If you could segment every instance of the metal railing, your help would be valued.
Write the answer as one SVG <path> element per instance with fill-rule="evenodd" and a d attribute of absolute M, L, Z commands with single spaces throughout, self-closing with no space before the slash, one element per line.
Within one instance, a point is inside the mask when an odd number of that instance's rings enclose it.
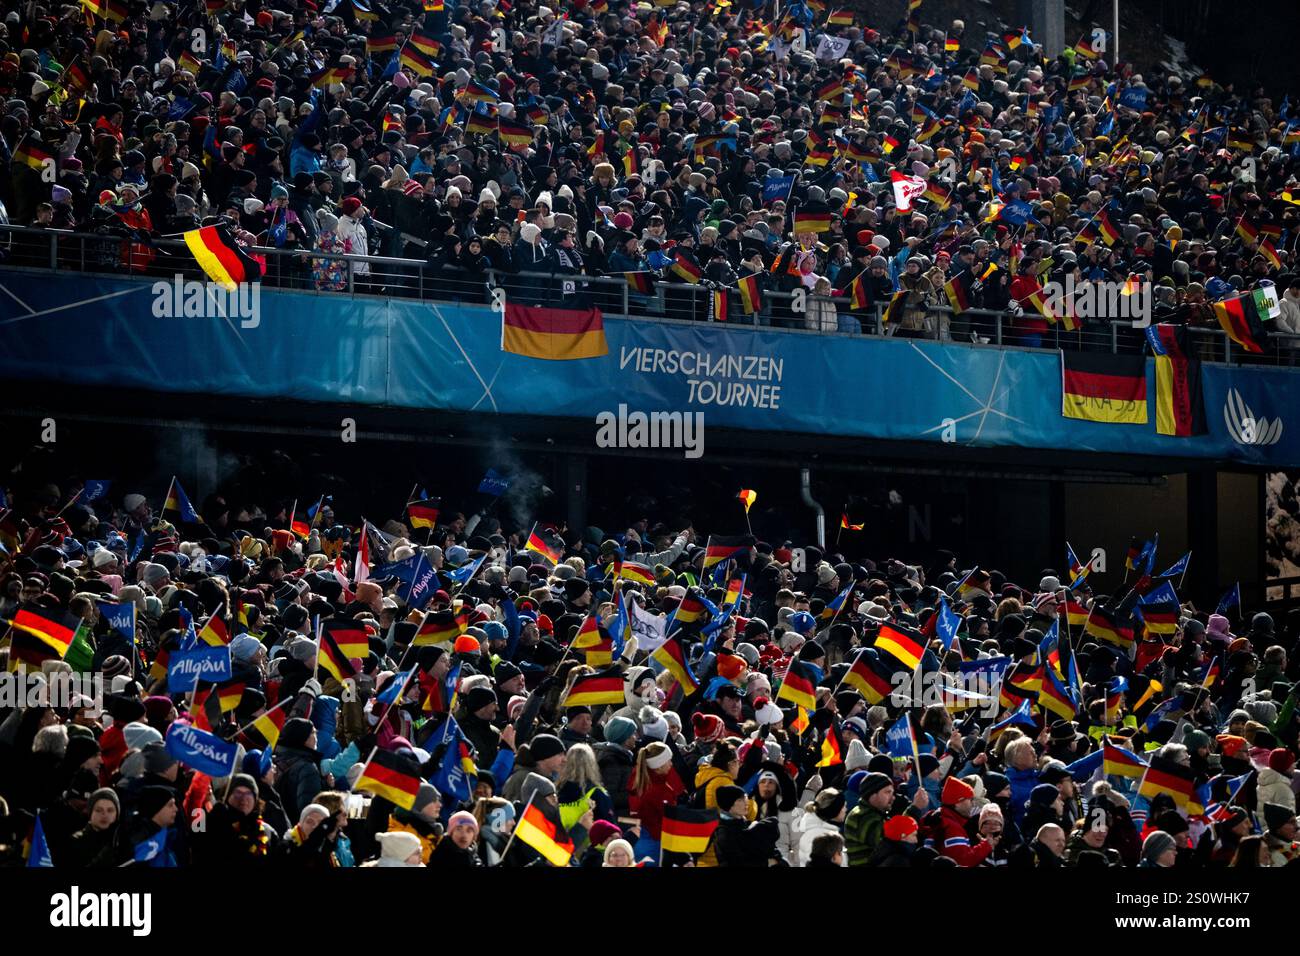
<path fill-rule="evenodd" d="M 637 293 L 623 278 L 524 271 L 508 273 L 489 269 L 477 272 L 415 259 L 258 247 L 248 250 L 266 259 L 263 287 L 306 292 L 489 305 L 494 288 L 504 289 L 509 299 L 522 304 L 577 307 L 594 306 L 609 316 L 666 321 L 705 321 L 823 335 L 868 335 L 946 342 L 965 346 L 1054 350 L 1062 349 L 1136 354 L 1144 350 L 1145 334 L 1129 320 L 1087 320 L 1073 333 L 1057 323 L 1042 334 L 1028 332 L 1026 320 L 1006 311 L 973 308 L 956 315 L 947 305 L 929 304 L 886 328 L 882 304 L 868 310 L 851 310 L 849 299 L 766 290 L 758 315 L 744 315 L 737 290 L 728 290 L 726 316 L 715 316 L 712 284 L 654 281 L 648 294 Z M 181 239 L 154 239 L 145 244 L 117 235 L 0 225 L 0 267 L 21 268 L 169 280 L 178 277 L 203 281 L 207 278 Z M 1196 356 L 1204 361 L 1240 365 L 1259 364 L 1293 366 L 1300 364 L 1300 336 L 1271 333 L 1265 354 L 1247 354 L 1219 328 L 1190 328 Z"/>

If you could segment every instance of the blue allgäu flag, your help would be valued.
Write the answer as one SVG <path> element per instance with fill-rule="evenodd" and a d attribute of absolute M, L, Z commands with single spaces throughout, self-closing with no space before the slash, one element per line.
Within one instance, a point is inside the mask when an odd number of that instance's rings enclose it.
<path fill-rule="evenodd" d="M 417 562 L 410 581 L 398 589 L 398 595 L 413 609 L 422 610 L 431 598 L 436 589 L 438 577 L 422 551 L 417 553 Z"/>
<path fill-rule="evenodd" d="M 1016 200 L 1005 205 L 999 214 L 1001 219 L 1014 225 L 1021 226 L 1031 222 L 1037 225 L 1041 225 L 1032 212 L 1032 207 L 1026 202 L 1022 200 Z M 996 166 L 992 167 L 996 170 Z"/>
<path fill-rule="evenodd" d="M 152 836 L 146 838 L 136 845 L 133 854 L 134 862 L 146 863 L 152 867 L 176 867 L 176 861 L 170 847 L 173 830 L 169 827 L 161 830 Z"/>
<path fill-rule="evenodd" d="M 174 721 L 169 728 L 165 744 L 167 752 L 178 761 L 193 769 L 213 777 L 228 776 L 236 771 L 239 745 L 225 741 L 213 734 L 195 728 L 185 721 Z"/>
<path fill-rule="evenodd" d="M 41 817 L 38 813 L 34 824 L 30 850 L 26 863 L 27 868 L 52 868 L 53 864 Z"/>
<path fill-rule="evenodd" d="M 1066 766 L 1075 780 L 1084 781 L 1092 777 L 1102 765 L 1104 753 L 1103 749 L 1099 748 L 1086 756 Z"/>
<path fill-rule="evenodd" d="M 1241 604 L 1240 584 L 1238 582 L 1223 595 L 1216 609 L 1216 613 L 1223 615 L 1234 606 L 1240 608 Z"/>
<path fill-rule="evenodd" d="M 886 737 L 887 752 L 891 757 L 912 759 L 917 755 L 916 745 L 909 714 L 904 713 L 891 727 L 887 732 Z"/>
<path fill-rule="evenodd" d="M 1191 551 L 1189 551 L 1180 558 L 1174 564 L 1158 576 L 1166 578 L 1182 575 L 1187 569 L 1189 563 Z"/>
<path fill-rule="evenodd" d="M 468 774 L 462 763 L 462 745 L 465 741 L 464 735 L 453 717 L 448 715 L 442 738 L 446 743 L 446 749 L 430 781 L 441 794 L 449 794 L 459 801 L 465 801 L 469 799 L 476 782 L 475 778 Z"/>
<path fill-rule="evenodd" d="M 386 706 L 395 703 L 400 693 L 404 691 L 410 678 L 412 671 L 408 670 L 397 673 L 377 696 L 378 702 Z"/>
<path fill-rule="evenodd" d="M 936 623 L 936 632 L 943 642 L 945 651 L 950 650 L 956 638 L 961 618 L 950 609 L 944 598 L 940 595 L 938 606 L 935 613 L 938 615 Z"/>
<path fill-rule="evenodd" d="M 1119 101 L 1121 105 L 1140 112 L 1145 111 L 1147 107 L 1148 91 L 1145 87 L 1129 87 L 1120 94 Z"/>
<path fill-rule="evenodd" d="M 478 491 L 498 498 L 509 488 L 510 478 L 498 472 L 490 467 L 478 487 Z"/>
<path fill-rule="evenodd" d="M 455 585 L 462 586 L 471 580 L 486 559 L 487 555 L 481 555 L 478 559 L 455 570 L 443 572 L 444 576 Z"/>
<path fill-rule="evenodd" d="M 794 175 L 770 177 L 763 179 L 762 204 L 766 205 L 776 201 L 786 199 L 790 193 L 795 181 Z"/>
<path fill-rule="evenodd" d="M 85 481 L 83 489 L 83 500 L 87 502 L 96 500 L 105 496 L 112 484 L 112 480 L 96 480 L 92 479 Z"/>
<path fill-rule="evenodd" d="M 110 628 L 134 643 L 136 627 L 136 605 L 132 602 L 117 604 L 101 601 L 96 601 L 97 607 L 100 614 L 108 624 Z"/>

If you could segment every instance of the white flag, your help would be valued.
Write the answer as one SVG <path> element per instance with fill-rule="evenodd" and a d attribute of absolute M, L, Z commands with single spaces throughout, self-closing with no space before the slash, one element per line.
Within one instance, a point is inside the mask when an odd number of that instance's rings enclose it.
<path fill-rule="evenodd" d="M 638 650 L 652 652 L 664 644 L 666 640 L 667 617 L 650 613 L 644 610 L 636 600 L 628 600 L 631 628 L 637 639 Z"/>

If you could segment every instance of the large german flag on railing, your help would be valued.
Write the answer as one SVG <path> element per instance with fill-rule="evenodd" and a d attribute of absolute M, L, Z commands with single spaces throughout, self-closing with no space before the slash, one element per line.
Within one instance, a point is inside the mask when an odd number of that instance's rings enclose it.
<path fill-rule="evenodd" d="M 228 291 L 234 291 L 239 283 L 259 281 L 263 272 L 261 264 L 243 251 L 234 240 L 227 225 L 219 224 L 184 233 L 182 238 L 208 277 Z"/>
<path fill-rule="evenodd" d="M 1261 316 L 1256 299 L 1251 292 L 1212 304 L 1213 308 L 1222 330 L 1235 342 L 1248 352 L 1255 353 L 1263 353 L 1262 341 L 1267 337 L 1260 320 L 1267 312 Z"/>
<path fill-rule="evenodd" d="M 1148 327 L 1146 333 L 1154 358 L 1155 378 L 1156 425 L 1158 434 L 1187 437 L 1207 431 L 1201 388 L 1200 361 L 1188 356 L 1187 327 L 1170 324 L 1158 324 Z"/>
<path fill-rule="evenodd" d="M 596 307 L 578 310 L 524 306 L 507 303 L 503 312 L 502 333 L 502 351 L 540 359 L 557 360 L 569 360 L 602 357 L 609 353 L 601 313 Z"/>
<path fill-rule="evenodd" d="M 1062 351 L 1062 416 L 1096 422 L 1142 424 L 1148 421 L 1147 387 L 1145 371 L 1145 356 L 1125 356 L 1100 353 Z"/>

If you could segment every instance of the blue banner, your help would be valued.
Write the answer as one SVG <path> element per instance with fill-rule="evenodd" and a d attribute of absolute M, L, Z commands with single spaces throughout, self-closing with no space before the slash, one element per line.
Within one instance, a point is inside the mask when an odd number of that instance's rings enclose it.
<path fill-rule="evenodd" d="M 189 650 L 174 652 L 168 660 L 167 689 L 169 693 L 186 693 L 195 689 L 198 681 L 217 683 L 232 679 L 233 674 L 230 650 L 228 646 L 215 647 L 197 646 Z"/>
<path fill-rule="evenodd" d="M 501 474 L 494 469 L 489 469 L 479 486 L 478 491 L 496 497 L 502 495 L 509 488 L 510 480 L 507 476 Z"/>
<path fill-rule="evenodd" d="M 155 317 L 149 281 L 63 276 L 12 271 L 0 276 L 0 285 L 20 301 L 41 301 L 57 323 L 23 313 L 10 296 L 0 296 L 0 374 L 18 380 L 274 399 L 381 405 L 447 411 L 576 418 L 594 423 L 598 413 L 700 412 L 705 426 L 876 439 L 1210 459 L 1273 467 L 1300 466 L 1300 426 L 1290 398 L 1300 380 L 1300 369 L 1258 367 L 1237 368 L 1204 363 L 1202 382 L 1208 433 L 1187 438 L 1156 434 L 1154 414 L 1147 426 L 1090 422 L 1061 416 L 1061 358 L 1054 352 L 969 347 L 871 336 L 818 336 L 722 323 L 606 319 L 607 356 L 575 361 L 547 361 L 501 352 L 500 317 L 481 306 L 261 290 L 258 319 Z M 298 360 L 287 366 L 280 360 L 280 342 L 298 342 Z M 1148 402 L 1154 406 L 1154 372 L 1148 372 Z M 77 343 L 79 360 L 69 361 L 69 342 Z M 860 414 L 859 409 L 889 409 L 889 414 Z"/>
<path fill-rule="evenodd" d="M 177 760 L 190 768 L 213 777 L 225 777 L 235 772 L 239 747 L 234 743 L 229 743 L 210 733 L 195 728 L 186 721 L 176 720 L 169 727 L 165 744 L 167 752 Z"/>
<path fill-rule="evenodd" d="M 136 605 L 132 602 L 118 604 L 101 601 L 96 601 L 97 607 L 100 614 L 108 626 L 133 643 L 135 639 L 136 617 Z"/>

